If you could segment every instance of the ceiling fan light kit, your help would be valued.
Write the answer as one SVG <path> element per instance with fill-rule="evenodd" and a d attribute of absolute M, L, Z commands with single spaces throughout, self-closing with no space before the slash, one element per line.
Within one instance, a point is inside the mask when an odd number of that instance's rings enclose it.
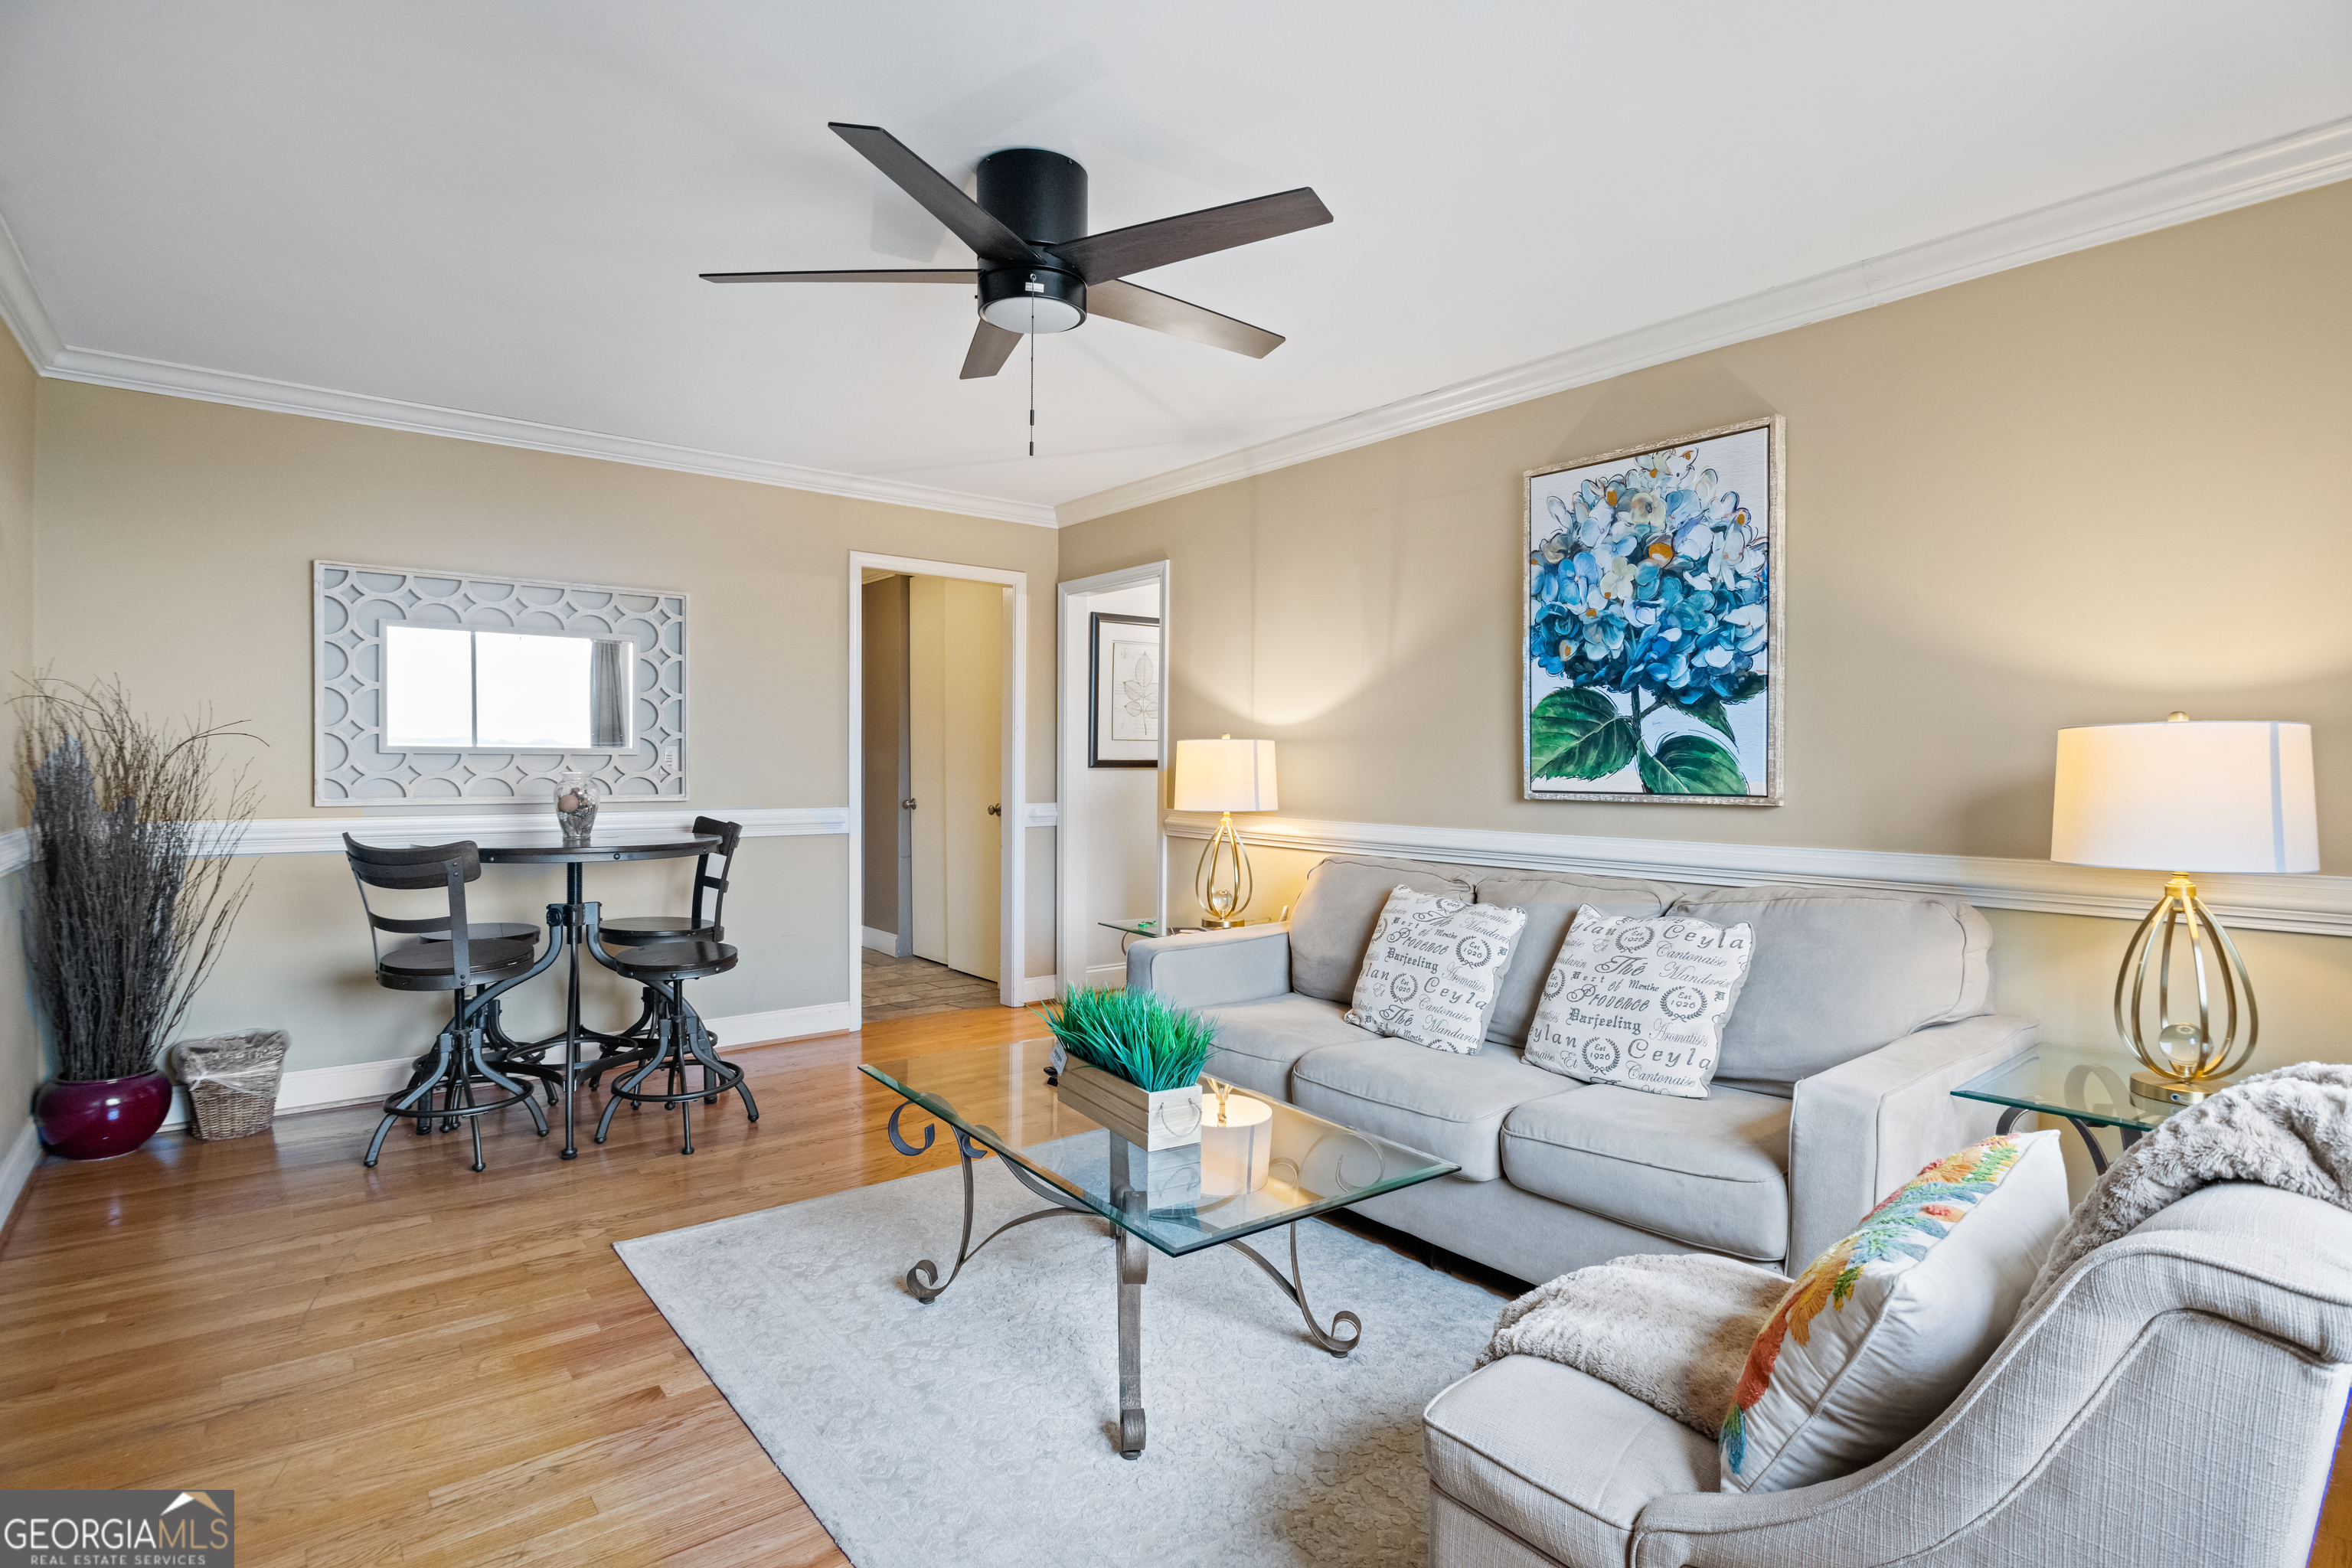
<path fill-rule="evenodd" d="M 1261 359 L 1285 340 L 1278 334 L 1123 280 L 1129 274 L 1328 223 L 1332 216 L 1308 187 L 1093 235 L 1087 234 L 1087 179 L 1084 167 L 1064 154 L 1035 148 L 1003 149 L 980 160 L 976 201 L 880 127 L 835 122 L 829 127 L 974 250 L 978 268 L 702 273 L 713 282 L 911 282 L 974 284 L 980 317 L 961 373 L 962 379 L 991 377 L 1000 372 L 1021 336 L 1074 330 L 1095 314 Z"/>

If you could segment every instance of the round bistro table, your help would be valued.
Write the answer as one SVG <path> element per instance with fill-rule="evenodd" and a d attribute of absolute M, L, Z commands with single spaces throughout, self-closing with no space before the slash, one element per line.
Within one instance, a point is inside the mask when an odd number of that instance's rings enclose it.
<path fill-rule="evenodd" d="M 478 847 L 478 858 L 485 864 L 524 865 L 563 864 L 565 870 L 565 900 L 547 905 L 551 948 L 541 965 L 551 964 L 560 952 L 568 964 L 565 1026 L 562 1033 L 535 1042 L 509 1042 L 511 1051 L 539 1054 L 561 1043 L 565 1061 L 559 1079 L 565 1137 L 561 1157 L 568 1161 L 577 1157 L 574 1121 L 574 1089 L 583 1068 L 579 1051 L 583 1039 L 628 1048 L 645 1043 L 629 1035 L 612 1035 L 584 1028 L 581 1022 L 581 953 L 588 950 L 599 963 L 606 962 L 602 955 L 585 948 L 584 866 L 589 863 L 678 858 L 699 856 L 718 850 L 722 840 L 713 835 L 657 841 L 572 847 L 559 843 Z M 601 1059 L 585 1065 L 593 1074 L 606 1065 Z M 549 1076 L 544 1067 L 535 1076 Z"/>

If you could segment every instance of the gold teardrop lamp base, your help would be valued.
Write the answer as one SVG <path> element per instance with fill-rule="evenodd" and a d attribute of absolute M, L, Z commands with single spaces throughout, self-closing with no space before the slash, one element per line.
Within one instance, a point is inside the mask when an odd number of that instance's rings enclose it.
<path fill-rule="evenodd" d="M 2132 1074 L 2129 1081 L 2132 1099 L 2158 1105 L 2183 1106 L 2195 1104 L 2231 1086 L 2233 1079 L 2207 1079 L 2191 1082 L 2168 1078 L 2151 1071 L 2143 1070 Z"/>

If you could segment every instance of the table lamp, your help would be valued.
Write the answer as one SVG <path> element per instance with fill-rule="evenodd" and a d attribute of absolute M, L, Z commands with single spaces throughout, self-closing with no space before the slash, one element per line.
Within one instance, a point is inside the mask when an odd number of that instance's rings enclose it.
<path fill-rule="evenodd" d="M 1228 734 L 1217 740 L 1178 741 L 1174 759 L 1174 808 L 1182 811 L 1217 811 L 1221 820 L 1198 865 L 1195 888 L 1203 912 L 1202 926 L 1213 930 L 1237 925 L 1253 895 L 1254 884 L 1245 847 L 1232 821 L 1232 812 L 1272 811 L 1277 808 L 1274 741 L 1234 740 Z M 1233 869 L 1229 884 L 1218 882 L 1219 858 L 1229 854 Z"/>
<path fill-rule="evenodd" d="M 2168 870 L 2164 892 L 2128 942 L 2116 985 L 2115 1021 L 2118 1036 L 2147 1068 L 2130 1078 L 2132 1095 L 2155 1103 L 2189 1104 L 2215 1092 L 2252 1058 L 2260 1022 L 2250 975 L 2230 935 L 2202 902 L 2188 872 L 2303 873 L 2319 869 L 2309 725 L 2270 721 L 2192 721 L 2177 710 L 2166 721 L 2072 728 L 2059 731 L 2051 858 L 2062 863 Z M 2172 965 L 2177 937 L 2185 935 L 2193 980 L 2194 1022 L 2176 1021 Z M 2143 999 L 2152 961 L 2157 970 L 2157 1019 L 2153 1040 L 2144 1026 Z M 2218 1037 L 2213 1026 L 2213 980 L 2219 983 L 2222 1022 Z M 2238 1038 L 2242 996 L 2245 1028 Z"/>

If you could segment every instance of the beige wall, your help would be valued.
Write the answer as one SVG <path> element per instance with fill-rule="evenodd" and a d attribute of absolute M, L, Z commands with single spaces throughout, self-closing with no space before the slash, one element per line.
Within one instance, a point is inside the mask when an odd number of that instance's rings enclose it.
<path fill-rule="evenodd" d="M 1277 738 L 1285 816 L 1366 822 L 2032 858 L 2045 857 L 2055 729 L 2164 715 L 2305 720 L 2315 727 L 2324 870 L 2352 876 L 2352 626 L 2336 588 L 2352 571 L 2352 183 L 2051 260 L 1065 529 L 1060 568 L 1065 580 L 1166 556 L 1175 564 L 1171 732 Z M 1775 809 L 1536 803 L 1518 799 L 1523 471 L 1769 413 L 1787 416 L 1786 637 L 1777 654 L 1787 707 L 1786 804 Z M 1996 913 L 2001 1002 L 2074 1038 L 2096 1038 L 2125 924 L 2111 921 Z M 2352 942 L 2252 931 L 2243 942 L 2264 999 L 2265 1059 L 2352 1058 L 2352 1041 L 2330 1026 L 2352 1001 Z M 1291 899 L 1311 857 L 1259 857 L 1261 912 Z M 1196 843 L 1171 846 L 1172 915 L 1186 908 Z"/>
<path fill-rule="evenodd" d="M 32 668 L 35 639 L 34 540 L 37 377 L 11 336 L 0 331 L 0 663 L 8 676 Z M 29 1119 L 28 1099 L 42 1076 L 40 1043 L 28 1010 L 18 918 L 22 877 L 0 877 L 0 1159 L 5 1159 Z M 15 780 L 15 710 L 0 705 L 0 769 L 7 777 L 0 791 L 0 834 L 22 826 L 25 818 Z M 2 697 L 16 695 L 16 681 L 11 678 Z"/>
<path fill-rule="evenodd" d="M 336 816 L 311 804 L 310 562 L 320 557 L 683 589 L 692 596 L 692 805 L 703 809 L 845 805 L 848 552 L 853 548 L 1026 571 L 1036 592 L 1053 581 L 1057 541 L 1049 530 L 758 485 L 47 380 L 38 384 L 38 635 L 31 654 L 72 679 L 117 674 L 159 716 L 211 709 L 245 721 L 269 743 L 250 752 L 266 817 Z M 291 1029 L 296 1069 L 414 1054 L 435 1003 L 374 988 L 355 893 L 336 857 L 263 857 L 254 900 L 188 1022 L 190 1033 L 265 1024 Z M 847 997 L 847 839 L 837 836 L 747 839 L 727 922 L 746 960 L 735 973 L 697 984 L 698 1005 L 715 1017 L 837 1002 Z M 684 907 L 687 862 L 593 868 L 589 891 L 614 915 Z M 1051 799 L 1051 612 L 1032 615 L 1030 795 Z M 1031 973 L 1051 972 L 1051 833 L 1029 833 Z M 538 919 L 559 879 L 503 868 L 485 876 L 497 917 Z M 522 1028 L 547 1025 L 554 988 L 520 1005 Z"/>

